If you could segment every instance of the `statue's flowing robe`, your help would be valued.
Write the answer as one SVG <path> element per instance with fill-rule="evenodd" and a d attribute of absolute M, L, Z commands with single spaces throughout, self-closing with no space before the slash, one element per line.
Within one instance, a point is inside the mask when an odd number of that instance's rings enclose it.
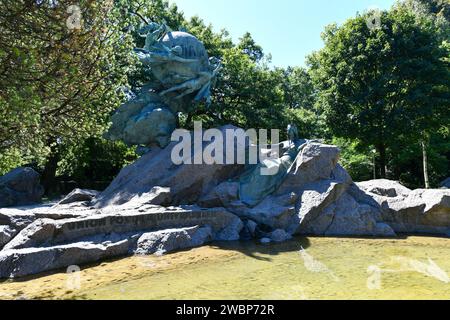
<path fill-rule="evenodd" d="M 299 140 L 289 147 L 280 158 L 269 160 L 271 169 L 269 170 L 277 173 L 273 175 L 262 175 L 261 173 L 263 168 L 267 168 L 267 163 L 262 162 L 249 168 L 246 173 L 240 177 L 239 194 L 240 200 L 247 205 L 253 207 L 260 203 L 263 199 L 272 194 L 278 189 L 285 179 L 285 177 L 294 169 L 297 157 L 300 155 L 301 151 L 307 144 L 307 140 Z M 274 169 L 274 165 L 279 170 Z"/>

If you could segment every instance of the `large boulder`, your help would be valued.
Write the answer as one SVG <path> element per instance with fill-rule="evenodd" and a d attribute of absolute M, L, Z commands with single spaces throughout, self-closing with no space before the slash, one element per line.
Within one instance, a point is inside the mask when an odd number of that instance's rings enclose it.
<path fill-rule="evenodd" d="M 320 231 L 316 229 L 314 234 L 321 234 L 323 231 L 323 235 L 328 236 L 373 236 L 390 237 L 396 235 L 392 228 L 384 223 L 377 221 L 378 212 L 376 208 L 368 205 L 358 203 L 350 194 L 345 193 L 340 199 L 327 208 L 320 217 L 321 223 L 311 224 L 316 228 L 322 224 L 324 220 L 329 222 L 328 226 Z"/>
<path fill-rule="evenodd" d="M 392 228 L 382 222 L 382 213 L 379 205 L 353 182 L 351 178 L 344 168 L 338 164 L 340 150 L 336 147 L 314 142 L 308 142 L 294 162 L 293 166 L 278 189 L 254 207 L 249 207 L 239 200 L 239 183 L 232 181 L 226 181 L 219 185 L 200 200 L 202 206 L 223 206 L 243 219 L 248 221 L 255 222 L 265 230 L 270 229 L 279 234 L 283 231 L 289 235 L 297 234 L 326 235 L 383 236 L 383 237 L 396 235 Z M 270 239 L 273 235 L 263 233 L 264 237 Z M 289 237 L 274 237 L 277 239 Z"/>
<path fill-rule="evenodd" d="M 406 197 L 412 190 L 405 187 L 398 182 L 384 179 L 379 179 L 377 180 L 373 180 L 362 182 L 357 183 L 357 186 L 361 189 L 365 191 L 379 196 L 395 198 L 396 197 Z"/>
<path fill-rule="evenodd" d="M 145 233 L 138 239 L 137 244 L 136 254 L 141 255 L 157 254 L 158 255 L 179 250 L 196 247 L 200 246 L 212 240 L 213 236 L 212 229 L 209 227 L 204 227 L 194 226 L 196 227 L 177 229 L 170 229 L 149 233 Z"/>
<path fill-rule="evenodd" d="M 105 191 L 100 194 L 93 203 L 96 208 L 103 208 L 112 205 L 120 205 L 128 202 L 137 196 L 147 195 L 145 204 L 162 204 L 158 193 L 162 188 L 170 190 L 170 197 L 165 198 L 164 205 L 179 205 L 194 204 L 218 184 L 234 177 L 243 172 L 245 165 L 206 164 L 195 164 L 194 159 L 202 156 L 203 151 L 212 142 L 203 142 L 203 150 L 193 150 L 190 158 L 186 158 L 186 163 L 189 159 L 191 164 L 175 165 L 172 160 L 172 152 L 179 142 L 173 142 L 163 149 L 156 147 L 132 164 L 122 170 L 118 176 Z M 226 126 L 220 129 L 225 138 L 227 129 L 236 130 L 234 126 Z M 243 150 L 238 149 L 239 144 L 235 142 L 235 154 L 240 151 L 245 152 L 245 145 Z M 225 147 L 227 143 L 226 137 L 223 142 Z"/>
<path fill-rule="evenodd" d="M 283 231 L 289 235 L 299 234 L 326 235 L 394 236 L 394 231 L 387 225 L 381 222 L 381 208 L 372 198 L 364 199 L 366 193 L 353 183 L 352 179 L 343 167 L 338 164 L 340 151 L 337 147 L 309 141 L 294 161 L 292 170 L 289 171 L 283 182 L 276 191 L 254 207 L 247 206 L 239 198 L 239 183 L 235 181 L 226 181 L 220 184 L 199 200 L 204 207 L 223 206 L 243 219 L 254 222 L 266 230 L 270 229 L 279 234 Z M 265 237 L 270 239 L 273 235 L 265 233 Z M 283 238 L 289 238 L 275 236 L 275 240 Z"/>
<path fill-rule="evenodd" d="M 82 242 L 50 247 L 29 248 L 14 250 L 6 250 L 0 251 L 0 278 L 14 278 L 37 274 L 43 272 L 67 267 L 73 265 L 78 265 L 95 262 L 115 257 L 126 255 L 129 251 L 130 245 L 129 240 L 123 240 L 115 243 L 108 242 L 97 244 L 89 242 Z"/>
<path fill-rule="evenodd" d="M 381 211 L 379 207 L 362 202 L 358 202 L 351 194 L 350 190 L 352 186 L 344 184 L 329 183 L 320 182 L 316 185 L 312 184 L 310 190 L 306 190 L 302 196 L 305 200 L 300 207 L 299 214 L 301 219 L 297 233 L 308 235 L 337 236 L 375 236 L 386 237 L 395 236 L 395 232 L 387 225 L 381 222 Z M 322 191 L 327 187 L 327 191 Z"/>
<path fill-rule="evenodd" d="M 239 240 L 244 225 L 240 219 L 223 208 L 204 209 L 192 206 L 176 207 L 168 208 L 150 205 L 141 205 L 137 207 L 128 204 L 124 206 L 111 207 L 104 211 L 78 218 L 54 220 L 45 218 L 37 219 L 19 232 L 7 226 L 1 226 L 0 231 L 1 244 L 5 245 L 0 254 L 0 277 L 19 277 L 69 266 L 73 264 L 78 265 L 124 255 L 135 253 L 141 254 L 162 253 L 199 246 L 212 240 L 225 241 Z"/>
<path fill-rule="evenodd" d="M 307 184 L 321 180 L 331 179 L 333 172 L 337 167 L 340 154 L 340 149 L 334 146 L 314 142 L 308 144 L 297 157 L 294 163 L 294 169 L 290 171 L 282 184 L 278 189 L 275 194 L 280 195 L 295 191 Z M 351 179 L 347 174 L 347 178 Z"/>
<path fill-rule="evenodd" d="M 0 177 L 0 207 L 18 206 L 34 204 L 41 202 L 44 191 L 43 187 L 40 184 L 40 175 L 31 168 L 24 167 L 26 168 L 17 168 L 13 170 L 5 175 Z"/>
<path fill-rule="evenodd" d="M 310 232 L 306 231 L 313 226 L 313 229 L 322 226 L 323 220 L 318 218 L 323 215 L 328 207 L 338 201 L 346 190 L 347 186 L 344 184 L 330 180 L 325 180 L 307 185 L 301 192 L 298 214 L 299 218 L 299 224 L 297 228 L 296 233 L 306 234 Z"/>
<path fill-rule="evenodd" d="M 450 190 L 444 189 L 426 189 L 411 190 L 404 187 L 396 182 L 384 180 L 376 180 L 357 184 L 362 187 L 370 197 L 376 201 L 382 210 L 382 220 L 391 226 L 396 232 L 403 233 L 418 233 L 439 234 L 446 235 L 450 234 Z"/>

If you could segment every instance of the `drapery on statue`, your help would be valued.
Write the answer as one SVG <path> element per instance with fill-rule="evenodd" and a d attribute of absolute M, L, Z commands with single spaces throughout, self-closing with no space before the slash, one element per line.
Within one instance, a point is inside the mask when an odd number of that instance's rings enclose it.
<path fill-rule="evenodd" d="M 211 100 L 211 89 L 217 76 L 221 69 L 221 62 L 215 58 L 210 59 L 203 44 L 195 37 L 189 33 L 177 31 L 173 32 L 165 25 L 152 22 L 138 30 L 139 35 L 145 39 L 145 44 L 143 48 L 135 48 L 135 52 L 145 69 L 156 81 L 147 84 L 140 88 L 135 88 L 131 99 L 121 105 L 112 117 L 112 126 L 104 136 L 112 141 L 121 140 L 130 146 L 136 145 L 140 151 L 145 152 L 150 147 L 155 145 L 164 148 L 169 144 L 172 132 L 176 129 L 178 113 L 188 113 L 194 110 L 197 104 L 204 100 L 208 105 Z"/>
<path fill-rule="evenodd" d="M 295 141 L 299 139 L 299 137 L 298 128 L 293 124 L 289 124 L 287 128 L 287 132 L 288 138 L 290 144 L 294 143 Z"/>

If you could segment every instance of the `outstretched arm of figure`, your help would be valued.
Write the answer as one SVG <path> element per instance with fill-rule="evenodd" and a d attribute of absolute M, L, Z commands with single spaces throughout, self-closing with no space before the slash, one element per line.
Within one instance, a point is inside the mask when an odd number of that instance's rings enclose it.
<path fill-rule="evenodd" d="M 180 99 L 194 92 L 196 90 L 193 88 L 191 88 L 184 91 L 184 92 L 174 98 L 177 100 Z"/>
<path fill-rule="evenodd" d="M 209 92 L 211 87 L 211 83 L 209 80 L 208 82 L 202 86 L 197 94 L 194 99 L 195 102 L 199 102 L 200 100 L 204 98 L 208 99 L 209 95 L 210 96 Z M 174 98 L 176 99 L 180 99 L 185 96 L 190 94 L 198 90 L 201 84 L 200 80 L 198 80 L 192 84 L 193 85 L 189 87 L 181 94 Z"/>
<path fill-rule="evenodd" d="M 181 84 L 168 89 L 161 92 L 160 91 L 160 96 L 164 96 L 168 94 L 169 93 L 173 92 L 187 88 L 186 83 L 186 82 Z M 187 82 L 189 82 L 188 80 Z"/>
<path fill-rule="evenodd" d="M 160 93 L 162 96 L 167 94 L 171 92 L 180 91 L 184 91 L 173 99 L 180 99 L 187 95 L 192 93 L 200 88 L 200 83 L 198 78 L 188 81 L 187 81 L 177 86 L 175 86 L 171 88 Z"/>
<path fill-rule="evenodd" d="M 150 33 L 146 36 L 146 39 L 144 49 L 147 51 L 151 51 L 151 49 L 158 41 L 164 32 L 165 31 L 165 27 L 163 25 L 156 30 Z"/>
<path fill-rule="evenodd" d="M 147 50 L 143 49 L 135 49 L 136 54 L 137 54 L 139 59 L 145 66 L 149 66 L 161 64 L 173 61 L 177 61 L 183 63 L 189 63 L 197 61 L 198 60 L 192 60 L 179 58 L 176 58 L 162 54 L 158 54 L 157 52 L 148 52 Z"/>
<path fill-rule="evenodd" d="M 198 59 L 188 59 L 182 58 L 172 53 L 171 53 L 169 57 L 169 61 L 170 60 L 182 63 L 194 63 L 198 61 Z"/>
<path fill-rule="evenodd" d="M 209 80 L 200 90 L 197 94 L 195 98 L 194 99 L 195 102 L 199 102 L 201 100 L 205 98 L 207 99 L 210 95 L 211 86 L 211 82 Z"/>

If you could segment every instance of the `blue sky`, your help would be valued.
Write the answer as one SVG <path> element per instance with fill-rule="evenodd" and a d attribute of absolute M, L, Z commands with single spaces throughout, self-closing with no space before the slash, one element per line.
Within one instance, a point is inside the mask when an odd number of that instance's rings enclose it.
<path fill-rule="evenodd" d="M 256 42 L 262 46 L 266 53 L 271 53 L 273 58 L 273 66 L 289 66 L 304 65 L 305 57 L 314 50 L 320 49 L 323 45 L 320 35 L 326 25 L 334 22 L 341 23 L 350 17 L 355 16 L 358 11 L 363 12 L 369 8 L 374 7 L 387 10 L 396 0 L 169 0 L 171 4 L 175 2 L 188 18 L 195 15 L 199 16 L 207 23 L 212 23 L 216 31 L 224 28 L 228 30 L 235 41 L 247 31 L 251 33 Z"/>

